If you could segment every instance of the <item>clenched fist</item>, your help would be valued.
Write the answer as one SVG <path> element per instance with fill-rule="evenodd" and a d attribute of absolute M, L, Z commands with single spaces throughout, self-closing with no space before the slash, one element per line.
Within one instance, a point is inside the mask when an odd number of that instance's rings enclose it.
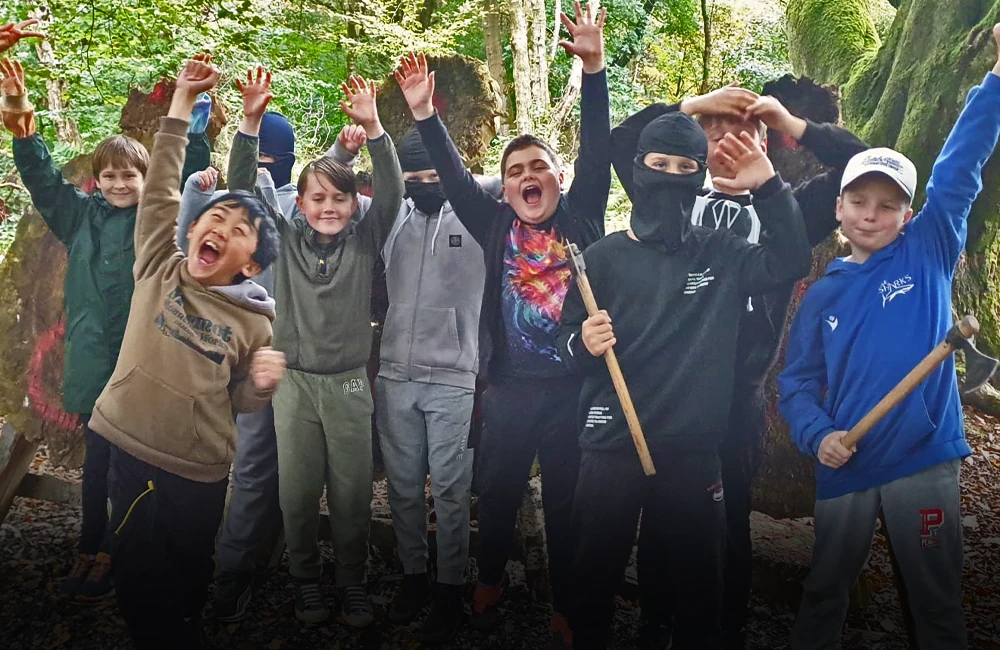
<path fill-rule="evenodd" d="M 818 459 L 824 465 L 834 469 L 837 469 L 844 465 L 853 455 L 857 448 L 849 449 L 842 444 L 843 438 L 849 432 L 845 431 L 834 431 L 827 435 L 822 441 L 818 451 Z"/>
<path fill-rule="evenodd" d="M 593 356 L 598 357 L 603 355 L 617 343 L 613 330 L 610 317 L 605 309 L 600 311 L 583 322 L 581 332 L 581 337 L 586 348 Z"/>
<path fill-rule="evenodd" d="M 268 347 L 262 347 L 255 352 L 251 363 L 250 376 L 257 390 L 263 392 L 274 390 L 285 374 L 286 363 L 284 353 Z"/>

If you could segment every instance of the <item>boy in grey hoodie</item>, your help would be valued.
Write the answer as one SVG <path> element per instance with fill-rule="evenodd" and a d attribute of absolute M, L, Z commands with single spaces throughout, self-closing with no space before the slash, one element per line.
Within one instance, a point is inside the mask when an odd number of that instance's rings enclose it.
<path fill-rule="evenodd" d="M 411 128 L 397 149 L 408 198 L 400 204 L 396 220 L 383 249 L 389 304 L 381 344 L 381 361 L 377 384 L 377 421 L 388 481 L 389 501 L 405 578 L 387 614 L 392 622 L 402 624 L 414 618 L 431 598 L 428 576 L 427 517 L 424 488 L 429 471 L 437 521 L 437 577 L 432 609 L 420 630 L 421 641 L 444 642 L 456 632 L 462 613 L 461 587 L 465 582 L 468 548 L 473 452 L 467 448 L 478 367 L 478 328 L 485 274 L 483 250 L 458 219 L 442 191 L 437 174 L 416 130 Z"/>

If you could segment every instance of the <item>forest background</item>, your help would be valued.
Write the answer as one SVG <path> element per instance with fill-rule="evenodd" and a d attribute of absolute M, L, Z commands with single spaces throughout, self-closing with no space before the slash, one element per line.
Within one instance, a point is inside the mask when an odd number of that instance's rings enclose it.
<path fill-rule="evenodd" d="M 346 121 L 339 108 L 340 83 L 352 72 L 381 81 L 390 73 L 400 55 L 411 48 L 437 55 L 459 54 L 481 60 L 503 95 L 503 115 L 484 171 L 496 174 L 500 149 L 513 133 L 532 132 L 550 140 L 567 162 L 575 159 L 578 79 L 574 79 L 573 60 L 554 44 L 567 33 L 558 33 L 556 8 L 572 15 L 571 0 L 55 0 L 41 7 L 34 1 L 6 0 L 2 20 L 39 18 L 49 39 L 21 47 L 15 52 L 25 64 L 29 91 L 38 110 L 39 126 L 59 165 L 92 149 L 100 140 L 119 130 L 118 119 L 132 87 L 148 92 L 159 79 L 175 74 L 183 60 L 196 51 L 210 50 L 225 74 L 219 97 L 231 114 L 227 128 L 215 145 L 223 154 L 238 123 L 239 95 L 231 81 L 250 66 L 262 65 L 274 71 L 274 98 L 270 108 L 286 115 L 295 127 L 299 166 L 324 152 Z M 672 102 L 736 81 L 753 90 L 791 71 L 786 23 L 786 0 L 605 0 L 608 16 L 605 37 L 613 125 L 652 101 Z M 8 133 L 1 133 L 0 144 L 0 256 L 8 248 L 29 198 L 14 169 Z M 629 204 L 616 180 L 608 210 L 609 231 L 621 229 L 627 222 Z M 887 0 L 867 2 L 880 37 L 884 38 L 896 12 Z"/>

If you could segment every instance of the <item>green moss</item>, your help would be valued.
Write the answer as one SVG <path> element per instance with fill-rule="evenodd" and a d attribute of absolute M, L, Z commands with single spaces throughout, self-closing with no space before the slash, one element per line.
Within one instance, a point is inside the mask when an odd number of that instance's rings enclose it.
<path fill-rule="evenodd" d="M 786 12 L 789 40 L 789 56 L 796 74 L 808 76 L 818 82 L 842 84 L 847 82 L 855 65 L 863 61 L 880 47 L 880 42 L 867 0 L 789 0 Z"/>

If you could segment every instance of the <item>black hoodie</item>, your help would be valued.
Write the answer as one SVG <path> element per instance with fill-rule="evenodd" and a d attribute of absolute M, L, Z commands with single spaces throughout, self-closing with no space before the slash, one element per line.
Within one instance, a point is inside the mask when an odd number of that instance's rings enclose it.
<path fill-rule="evenodd" d="M 629 168 L 633 173 L 633 225 L 651 212 L 670 222 L 665 229 L 671 235 L 652 241 L 635 241 L 626 233 L 615 233 L 591 246 L 583 255 L 598 306 L 610 314 L 617 341 L 615 350 L 650 449 L 655 450 L 715 450 L 726 431 L 733 392 L 739 321 L 749 294 L 769 291 L 809 273 L 811 255 L 802 218 L 789 186 L 776 175 L 756 190 L 757 210 L 772 236 L 758 247 L 726 229 L 716 230 L 692 225 L 690 209 L 699 190 L 694 182 L 681 187 L 688 178 L 645 169 L 641 159 L 646 150 L 673 153 L 696 159 L 700 149 L 688 153 L 644 146 L 655 140 L 644 128 Z M 587 313 L 575 283 L 564 302 L 559 341 L 564 354 L 587 369 L 580 400 L 579 422 L 581 447 L 599 450 L 626 448 L 634 445 L 605 362 L 590 355 L 579 337 Z M 691 118 L 676 113 L 674 122 L 661 122 L 661 133 L 674 127 L 690 131 Z M 671 193 L 670 210 L 662 211 L 663 195 Z M 692 131 L 683 136 L 693 142 Z"/>

